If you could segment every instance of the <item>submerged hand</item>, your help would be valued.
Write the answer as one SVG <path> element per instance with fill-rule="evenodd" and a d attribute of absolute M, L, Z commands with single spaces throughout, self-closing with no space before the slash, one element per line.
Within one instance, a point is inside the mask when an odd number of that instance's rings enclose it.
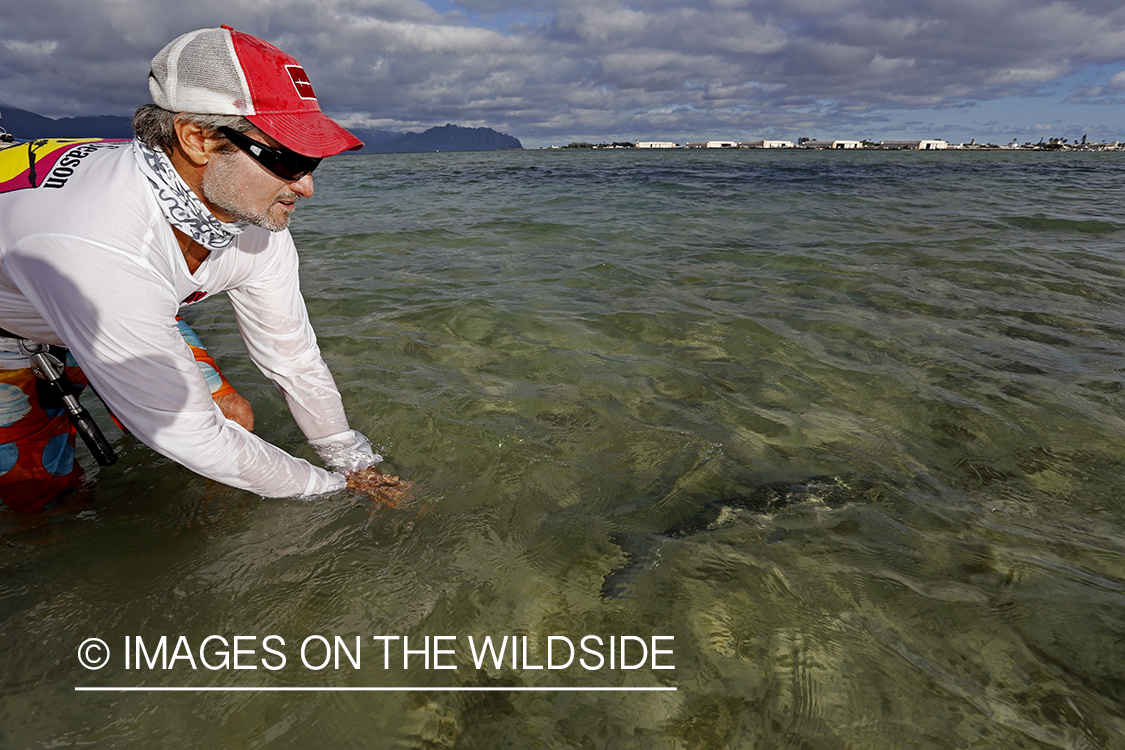
<path fill-rule="evenodd" d="M 374 466 L 356 470 L 346 475 L 348 489 L 369 495 L 374 500 L 392 507 L 397 507 L 399 502 L 407 498 L 414 483 L 407 481 L 400 480 L 398 476 L 394 476 L 384 473 Z"/>

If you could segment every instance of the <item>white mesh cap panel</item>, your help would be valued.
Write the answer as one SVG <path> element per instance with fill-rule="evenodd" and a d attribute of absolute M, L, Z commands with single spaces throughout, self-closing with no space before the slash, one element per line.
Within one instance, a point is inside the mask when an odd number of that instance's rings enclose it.
<path fill-rule="evenodd" d="M 230 115 L 256 115 L 246 81 L 236 55 L 230 33 L 224 29 L 204 29 L 185 34 L 167 45 L 153 60 L 149 81 L 150 92 L 155 104 L 170 111 Z"/>

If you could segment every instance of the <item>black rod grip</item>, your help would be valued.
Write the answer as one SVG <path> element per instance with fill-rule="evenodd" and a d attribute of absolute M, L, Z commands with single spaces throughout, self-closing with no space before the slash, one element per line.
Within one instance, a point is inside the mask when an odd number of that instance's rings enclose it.
<path fill-rule="evenodd" d="M 68 418 L 91 452 L 100 466 L 111 466 L 117 460 L 114 451 L 89 413 L 78 401 L 60 363 L 56 367 L 56 362 L 49 357 L 46 346 L 32 342 L 33 349 L 21 341 L 21 350 L 27 354 L 41 377 L 49 383 L 58 393 L 66 409 Z"/>
<path fill-rule="evenodd" d="M 117 458 L 112 447 L 105 438 L 89 413 L 84 407 L 79 406 L 77 414 L 72 410 L 68 409 L 68 417 L 77 432 L 91 452 L 100 466 L 109 466 L 114 464 Z"/>

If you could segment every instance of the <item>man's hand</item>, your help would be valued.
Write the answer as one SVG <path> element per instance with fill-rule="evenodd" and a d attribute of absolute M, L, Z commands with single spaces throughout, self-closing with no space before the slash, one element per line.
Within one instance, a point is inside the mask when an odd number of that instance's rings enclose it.
<path fill-rule="evenodd" d="M 369 495 L 373 500 L 392 507 L 397 507 L 399 502 L 407 498 L 414 483 L 401 480 L 396 476 L 383 473 L 375 465 L 349 473 L 346 477 L 348 489 Z"/>

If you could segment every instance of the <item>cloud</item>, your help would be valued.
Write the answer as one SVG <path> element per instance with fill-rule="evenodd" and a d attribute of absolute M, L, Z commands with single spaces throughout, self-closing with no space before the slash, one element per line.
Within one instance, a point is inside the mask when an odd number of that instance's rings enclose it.
<path fill-rule="evenodd" d="M 137 0 L 97 3 L 75 0 L 39 0 L 32 14 L 10 2 L 0 12 L 0 96 L 6 103 L 50 115 L 125 114 L 148 98 L 144 81 L 150 59 L 162 45 L 185 30 L 224 23 L 263 37 L 295 55 L 307 67 L 323 107 L 349 124 L 411 130 L 447 122 L 496 128 L 532 140 L 583 134 L 691 137 L 730 128 L 747 135 L 807 128 L 853 129 L 897 110 L 963 108 L 977 102 L 1047 93 L 1052 82 L 1092 66 L 1122 65 L 1125 58 L 1125 10 L 1117 0 L 921 0 L 911 3 L 882 0 L 632 0 L 443 0 L 441 5 L 412 0 L 204 0 L 172 6 Z M 1114 104 L 1125 94 L 1124 70 L 1102 85 L 1073 92 L 1066 102 Z"/>
<path fill-rule="evenodd" d="M 1079 87 L 1064 100 L 1069 103 L 1085 105 L 1125 105 L 1125 69 L 1111 76 L 1107 84 L 1103 85 Z"/>

